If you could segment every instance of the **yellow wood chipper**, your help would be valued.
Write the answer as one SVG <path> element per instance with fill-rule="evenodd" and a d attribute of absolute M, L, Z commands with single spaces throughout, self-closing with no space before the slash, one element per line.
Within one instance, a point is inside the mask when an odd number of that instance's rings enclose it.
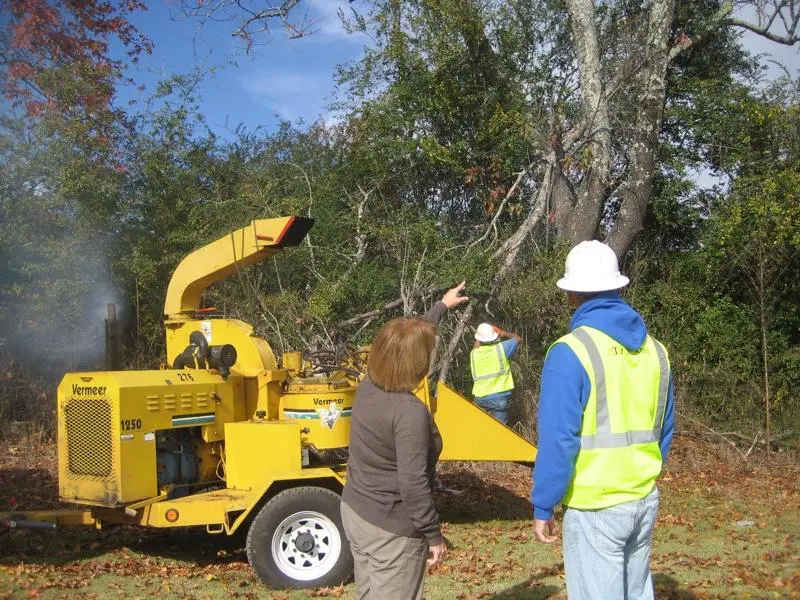
<path fill-rule="evenodd" d="M 314 222 L 309 218 L 289 217 L 255 221 L 189 254 L 176 268 L 169 285 L 164 308 L 167 364 L 162 370 L 68 373 L 58 387 L 58 471 L 60 500 L 86 508 L 49 511 L 20 511 L 0 516 L 10 527 L 125 524 L 162 528 L 202 526 L 211 534 L 232 534 L 247 526 L 247 558 L 261 579 L 272 587 L 314 587 L 340 584 L 351 576 L 353 564 L 339 515 L 339 496 L 345 483 L 349 424 L 356 387 L 365 370 L 366 351 L 358 350 L 334 364 L 317 365 L 299 353 L 286 353 L 278 360 L 266 340 L 253 334 L 253 327 L 237 319 L 211 317 L 201 309 L 201 293 L 215 282 L 302 242 Z M 442 460 L 534 462 L 536 450 L 531 443 L 440 382 L 435 395 L 423 384 L 417 396 L 430 408 L 444 441 Z"/>

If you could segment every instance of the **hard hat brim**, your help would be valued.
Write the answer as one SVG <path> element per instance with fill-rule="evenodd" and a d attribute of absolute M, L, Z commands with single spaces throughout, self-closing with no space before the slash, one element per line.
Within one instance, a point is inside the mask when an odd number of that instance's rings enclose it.
<path fill-rule="evenodd" d="M 497 332 L 493 331 L 491 337 L 487 338 L 480 336 L 477 332 L 474 336 L 476 340 L 482 343 L 490 343 L 498 339 L 499 336 Z"/>
<path fill-rule="evenodd" d="M 571 280 L 565 277 L 557 281 L 556 286 L 565 291 L 569 291 L 579 293 L 592 293 L 617 290 L 622 288 L 629 284 L 630 279 L 623 275 L 618 275 L 614 278 L 609 280 L 592 282 L 580 281 Z"/>

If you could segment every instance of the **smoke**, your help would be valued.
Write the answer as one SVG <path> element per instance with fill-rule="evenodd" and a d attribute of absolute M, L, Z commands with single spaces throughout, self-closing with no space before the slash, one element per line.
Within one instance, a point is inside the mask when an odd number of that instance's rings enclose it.
<path fill-rule="evenodd" d="M 58 380 L 66 371 L 103 369 L 105 361 L 105 323 L 108 303 L 116 303 L 118 320 L 124 311 L 120 295 L 112 282 L 109 254 L 99 236 L 74 232 L 64 239 L 38 239 L 24 251 L 14 253 L 8 281 L 3 282 L 3 290 L 0 294 L 0 308 L 4 317 L 0 323 L 0 351 L 6 359 L 11 359 L 48 380 Z"/>
<path fill-rule="evenodd" d="M 105 369 L 105 321 L 107 317 L 107 306 L 110 302 L 116 305 L 117 320 L 121 321 L 124 317 L 124 306 L 117 292 L 111 284 L 110 277 L 97 282 L 89 289 L 84 302 L 84 317 L 79 319 L 78 333 L 75 338 L 75 351 L 74 366 L 69 370 Z"/>

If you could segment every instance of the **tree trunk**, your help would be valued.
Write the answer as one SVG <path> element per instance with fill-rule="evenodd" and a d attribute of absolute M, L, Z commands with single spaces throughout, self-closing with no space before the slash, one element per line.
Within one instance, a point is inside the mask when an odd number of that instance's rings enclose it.
<path fill-rule="evenodd" d="M 565 168 L 569 171 L 571 165 L 559 160 L 557 165 L 559 169 L 554 186 L 554 207 L 559 239 L 572 243 L 594 238 L 600 219 L 610 177 L 611 151 L 611 137 L 608 104 L 602 76 L 602 69 L 595 16 L 594 0 L 567 0 L 566 4 L 570 16 L 580 75 L 583 107 L 583 122 L 581 129 L 585 131 L 586 141 L 584 155 L 590 157 L 586 174 L 577 189 L 572 190 L 566 175 L 561 169 Z"/>
<path fill-rule="evenodd" d="M 770 450 L 771 436 L 770 401 L 769 372 L 769 360 L 767 334 L 767 314 L 765 283 L 766 274 L 765 271 L 765 259 L 763 245 L 763 240 L 759 255 L 759 268 L 758 291 L 759 301 L 760 323 L 762 342 L 763 373 L 764 393 L 765 419 L 765 437 L 766 451 L 769 455 Z"/>
<path fill-rule="evenodd" d="M 639 110 L 631 145 L 628 152 L 629 167 L 625 183 L 620 190 L 620 209 L 606 241 L 619 257 L 625 254 L 638 234 L 642 229 L 652 194 L 652 187 L 666 92 L 666 72 L 669 60 L 668 46 L 675 7 L 675 0 L 656 0 L 652 4 L 647 34 L 644 64 L 640 75 L 641 89 L 638 99 Z"/>

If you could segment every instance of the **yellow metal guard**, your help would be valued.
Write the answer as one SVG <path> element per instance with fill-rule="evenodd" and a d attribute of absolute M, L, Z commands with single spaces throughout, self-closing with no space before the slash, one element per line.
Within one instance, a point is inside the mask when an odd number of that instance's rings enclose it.
<path fill-rule="evenodd" d="M 427 393 L 417 393 L 419 397 L 431 410 L 443 441 L 443 448 L 440 461 L 508 461 L 526 463 L 534 463 L 537 452 L 536 447 L 524 437 L 500 422 L 442 382 L 438 382 L 437 397 L 431 399 Z M 427 392 L 427 384 L 422 388 Z"/>

